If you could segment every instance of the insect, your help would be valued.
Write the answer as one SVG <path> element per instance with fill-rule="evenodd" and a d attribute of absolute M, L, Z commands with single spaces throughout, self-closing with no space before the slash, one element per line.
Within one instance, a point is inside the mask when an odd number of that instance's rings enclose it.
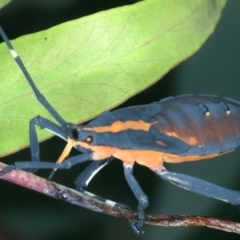
<path fill-rule="evenodd" d="M 77 178 L 75 182 L 76 188 L 82 192 L 96 173 L 114 158 L 120 159 L 123 163 L 125 177 L 138 202 L 138 221 L 133 225 L 137 232 L 141 232 L 145 217 L 145 210 L 149 204 L 148 198 L 143 191 L 132 173 L 134 164 L 137 163 L 150 169 L 163 179 L 186 189 L 209 197 L 213 197 L 236 205 L 240 205 L 240 192 L 229 190 L 187 175 L 168 172 L 163 166 L 163 162 L 176 163 L 213 158 L 232 151 L 240 146 L 240 102 L 231 99 L 208 95 L 184 95 L 176 97 L 171 97 L 147 105 L 133 106 L 110 112 L 104 112 L 85 126 L 81 126 L 66 122 L 39 91 L 25 67 L 22 61 L 13 48 L 2 28 L 0 26 L 0 33 L 30 85 L 38 100 L 54 118 L 58 124 L 40 116 L 34 117 L 30 122 L 30 136 L 31 162 L 17 162 L 4 168 L 1 174 L 17 169 L 68 169 L 77 164 L 87 161 L 93 161 Z M 39 156 L 39 145 L 35 127 L 36 125 L 51 132 L 65 140 L 67 144 L 62 154 L 56 163 L 48 162 L 41 162 Z M 82 154 L 67 158 L 72 148 L 76 148 Z"/>

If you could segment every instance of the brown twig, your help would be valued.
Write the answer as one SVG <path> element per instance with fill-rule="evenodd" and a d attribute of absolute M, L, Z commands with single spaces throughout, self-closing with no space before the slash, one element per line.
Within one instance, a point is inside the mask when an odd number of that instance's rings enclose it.
<path fill-rule="evenodd" d="M 127 219 L 137 220 L 137 213 L 129 210 L 121 209 L 115 206 L 112 206 L 107 203 L 103 202 L 77 191 L 47 180 L 30 173 L 24 171 L 18 170 L 14 170 L 10 172 L 3 175 L 1 179 L 11 182 L 36 191 L 52 197 L 58 199 L 68 202 L 72 204 L 86 208 L 90 210 L 107 214 L 113 216 L 118 217 L 129 218 Z M 200 216 L 174 215 L 156 215 L 150 214 L 146 216 L 146 222 L 144 223 L 153 225 L 169 227 L 186 226 L 204 226 L 221 230 L 235 233 L 240 234 L 240 223 L 210 217 Z M 0 170 L 7 165 L 0 163 Z"/>

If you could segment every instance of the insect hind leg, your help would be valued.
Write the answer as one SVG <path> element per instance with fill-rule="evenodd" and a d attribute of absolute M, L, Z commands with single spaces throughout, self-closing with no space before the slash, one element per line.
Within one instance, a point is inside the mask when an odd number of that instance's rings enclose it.
<path fill-rule="evenodd" d="M 213 198 L 229 203 L 233 205 L 240 205 L 240 191 L 236 191 L 225 188 L 219 186 L 203 180 L 198 178 L 193 177 L 188 175 L 178 173 L 170 172 L 163 168 L 161 173 L 152 169 L 156 174 L 164 180 L 173 184 L 177 186 L 198 194 Z"/>

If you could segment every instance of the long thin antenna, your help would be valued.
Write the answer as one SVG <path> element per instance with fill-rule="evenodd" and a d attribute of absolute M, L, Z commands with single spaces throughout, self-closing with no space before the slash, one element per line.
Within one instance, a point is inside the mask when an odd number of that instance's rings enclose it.
<path fill-rule="evenodd" d="M 38 100 L 45 108 L 54 118 L 62 127 L 66 122 L 53 107 L 47 100 L 40 92 L 36 86 L 33 80 L 27 70 L 24 64 L 21 59 L 18 55 L 16 51 L 14 49 L 11 43 L 0 25 L 0 33 L 2 37 L 9 49 L 14 59 L 18 65 L 25 76 L 32 89 L 35 94 L 35 95 Z"/>

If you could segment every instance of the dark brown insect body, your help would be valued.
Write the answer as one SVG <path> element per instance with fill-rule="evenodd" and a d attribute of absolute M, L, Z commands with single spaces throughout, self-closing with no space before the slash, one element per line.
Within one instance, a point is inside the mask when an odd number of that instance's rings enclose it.
<path fill-rule="evenodd" d="M 230 99 L 207 95 L 181 95 L 183 96 L 171 97 L 147 105 L 135 106 L 117 110 L 112 112 L 105 112 L 85 126 L 78 128 L 79 134 L 77 141 L 73 141 L 72 144 L 92 151 L 94 160 L 101 160 L 113 156 L 129 164 L 136 162 L 147 167 L 161 171 L 162 163 L 167 162 L 175 163 L 186 161 L 193 161 L 215 157 L 233 150 L 239 146 L 240 138 L 240 102 Z M 85 141 L 86 136 L 90 136 L 95 140 L 90 143 Z"/>
<path fill-rule="evenodd" d="M 160 101 L 162 108 L 161 112 L 150 121 L 158 121 L 154 126 L 167 135 L 181 139 L 188 144 L 189 148 L 186 152 L 178 155 L 182 156 L 194 156 L 188 160 L 197 160 L 203 158 L 201 157 L 207 158 L 233 150 L 240 146 L 240 102 L 231 99 L 218 97 L 219 96 L 205 95 L 183 95 L 181 96 L 168 98 Z"/>

